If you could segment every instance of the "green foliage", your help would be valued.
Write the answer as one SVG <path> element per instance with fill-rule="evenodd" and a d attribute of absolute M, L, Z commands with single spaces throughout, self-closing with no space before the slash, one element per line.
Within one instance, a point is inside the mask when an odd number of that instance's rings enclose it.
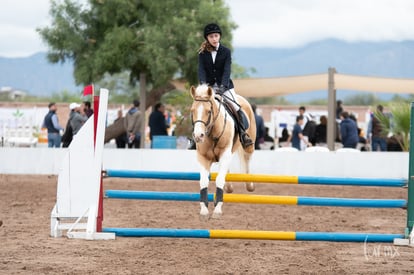
<path fill-rule="evenodd" d="M 185 136 L 189 138 L 192 136 L 193 127 L 190 115 L 190 111 L 192 103 L 192 99 L 188 91 L 180 91 L 176 90 L 166 94 L 162 97 L 162 101 L 169 105 L 174 107 L 177 115 L 176 118 L 176 127 L 173 133 L 177 136 Z"/>
<path fill-rule="evenodd" d="M 117 73 L 128 72 L 130 84 L 134 86 L 139 79 L 141 73 L 146 75 L 147 87 L 152 87 L 153 91 L 161 87 L 168 89 L 168 82 L 174 78 L 180 77 L 192 84 L 197 83 L 197 50 L 203 40 L 203 28 L 205 24 L 212 22 L 220 23 L 223 33 L 223 43 L 230 47 L 232 38 L 231 31 L 235 28 L 235 24 L 230 21 L 229 9 L 222 0 L 183 0 L 179 1 L 169 0 L 162 1 L 144 0 L 108 0 L 94 1 L 90 0 L 88 5 L 84 6 L 72 0 L 66 0 L 62 1 L 52 0 L 50 14 L 52 18 L 51 26 L 38 29 L 39 34 L 49 47 L 48 56 L 49 61 L 54 63 L 64 62 L 68 59 L 74 61 L 74 74 L 76 83 L 86 85 L 97 82 L 106 77 Z M 158 91 L 155 96 L 160 96 Z"/>
<path fill-rule="evenodd" d="M 358 94 L 346 97 L 345 97 L 343 101 L 345 105 L 367 106 L 376 105 L 379 101 L 376 95 L 372 93 L 358 93 Z"/>
<path fill-rule="evenodd" d="M 236 79 L 239 78 L 248 78 L 250 75 L 251 72 L 253 74 L 257 72 L 255 68 L 245 68 L 235 63 L 232 63 L 232 78 Z"/>
<path fill-rule="evenodd" d="M 276 96 L 278 97 L 273 97 L 255 98 L 250 98 L 248 99 L 251 104 L 262 105 L 262 104 L 271 105 L 292 105 L 292 103 L 287 100 L 282 96 Z"/>
<path fill-rule="evenodd" d="M 328 101 L 325 97 L 324 99 L 316 99 L 312 100 L 305 104 L 303 105 L 314 105 L 325 106 L 323 105 L 327 106 L 328 105 Z"/>
<path fill-rule="evenodd" d="M 70 91 L 64 90 L 59 93 L 53 93 L 51 97 L 50 97 L 48 101 L 53 102 L 80 102 L 82 95 L 80 91 L 78 94 L 69 92 Z"/>
<path fill-rule="evenodd" d="M 110 73 L 105 73 L 102 79 L 95 84 L 95 89 L 104 88 L 108 89 L 110 91 L 109 96 L 109 101 L 113 103 L 130 103 L 135 99 L 139 98 L 139 91 L 138 87 L 131 85 L 129 78 L 129 72 L 125 71 L 120 73 L 116 73 L 113 75 L 108 74 Z"/>
<path fill-rule="evenodd" d="M 405 102 L 392 102 L 388 107 L 391 113 L 391 117 L 376 110 L 374 114 L 379 120 L 385 134 L 392 133 L 397 137 L 397 140 L 404 151 L 408 151 L 409 149 L 410 118 L 410 104 Z"/>

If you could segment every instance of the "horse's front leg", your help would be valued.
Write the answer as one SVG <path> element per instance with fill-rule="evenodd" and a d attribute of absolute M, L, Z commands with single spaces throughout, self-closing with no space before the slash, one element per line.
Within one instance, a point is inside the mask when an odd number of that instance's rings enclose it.
<path fill-rule="evenodd" d="M 202 220 L 206 220 L 209 218 L 208 201 L 208 195 L 209 175 L 209 171 L 205 167 L 201 167 L 200 174 L 200 219 Z"/>
<path fill-rule="evenodd" d="M 220 158 L 219 167 L 219 171 L 216 178 L 216 188 L 215 203 L 215 207 L 213 212 L 212 217 L 213 218 L 217 219 L 221 217 L 222 213 L 223 197 L 223 189 L 225 185 L 225 178 L 230 166 L 232 157 L 231 149 L 229 149 L 224 152 Z"/>

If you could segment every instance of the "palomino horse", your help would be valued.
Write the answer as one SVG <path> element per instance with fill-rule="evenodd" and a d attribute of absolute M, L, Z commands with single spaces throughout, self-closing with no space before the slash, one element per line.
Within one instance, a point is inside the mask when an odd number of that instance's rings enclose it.
<path fill-rule="evenodd" d="M 198 161 L 201 167 L 200 174 L 200 219 L 208 219 L 209 215 L 208 204 L 208 190 L 210 170 L 213 163 L 218 161 L 219 165 L 219 170 L 216 179 L 216 186 L 215 207 L 211 218 L 218 218 L 222 215 L 223 193 L 223 188 L 230 193 L 233 191 L 233 186 L 229 183 L 225 183 L 225 177 L 229 169 L 234 153 L 237 152 L 240 160 L 242 173 L 249 173 L 249 164 L 250 158 L 254 150 L 254 145 L 250 146 L 245 149 L 241 145 L 238 134 L 235 130 L 235 122 L 232 117 L 223 104 L 223 98 L 216 96 L 214 90 L 210 87 L 206 85 L 201 85 L 196 88 L 193 85 L 190 89 L 193 102 L 191 109 L 191 114 L 194 128 L 193 133 L 193 137 L 196 145 Z M 247 132 L 253 141 L 256 139 L 256 123 L 253 111 L 249 103 L 242 96 L 237 96 L 237 101 L 246 115 L 249 121 L 249 126 Z M 255 188 L 254 183 L 250 182 L 245 184 L 248 191 L 254 191 Z"/>

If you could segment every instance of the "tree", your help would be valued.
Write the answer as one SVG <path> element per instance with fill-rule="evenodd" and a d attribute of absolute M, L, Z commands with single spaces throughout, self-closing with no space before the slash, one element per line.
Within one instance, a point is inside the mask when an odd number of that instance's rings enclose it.
<path fill-rule="evenodd" d="M 52 0 L 50 12 L 52 19 L 51 26 L 38 29 L 39 34 L 49 47 L 48 60 L 53 63 L 64 62 L 69 59 L 74 61 L 74 74 L 76 83 L 86 85 L 101 80 L 107 72 L 111 75 L 125 71 L 129 72 L 129 80 L 132 85 L 136 85 L 140 78 L 140 74 L 145 74 L 148 91 L 146 106 L 151 106 L 160 99 L 163 94 L 176 88 L 170 81 L 177 76 L 193 84 L 197 82 L 197 50 L 203 39 L 203 28 L 206 23 L 217 22 L 223 30 L 223 42 L 230 47 L 232 38 L 231 31 L 237 26 L 229 20 L 229 8 L 220 0 L 213 1 L 207 0 L 183 0 L 179 1 L 169 0 L 162 1 L 144 0 L 90 0 L 88 5 L 84 6 L 71 0 Z"/>
<path fill-rule="evenodd" d="M 344 104 L 349 105 L 353 105 L 368 106 L 373 105 L 376 103 L 378 103 L 378 99 L 376 95 L 371 93 L 359 93 L 354 95 L 346 97 L 344 100 Z"/>
<path fill-rule="evenodd" d="M 105 73 L 104 77 L 100 81 L 99 80 L 95 86 L 96 90 L 101 87 L 106 88 L 110 91 L 109 96 L 109 101 L 113 103 L 131 103 L 135 99 L 139 98 L 139 91 L 138 87 L 131 85 L 129 79 L 129 72 L 125 71 L 124 72 L 118 73 L 111 75 L 109 73 Z"/>

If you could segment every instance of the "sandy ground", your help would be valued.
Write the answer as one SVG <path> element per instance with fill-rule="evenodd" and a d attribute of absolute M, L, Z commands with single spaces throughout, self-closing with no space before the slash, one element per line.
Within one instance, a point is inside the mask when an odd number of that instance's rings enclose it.
<path fill-rule="evenodd" d="M 49 237 L 50 213 L 56 199 L 56 176 L 13 175 L 0 175 L 0 265 L 0 274 L 412 274 L 414 269 L 414 248 L 396 247 L 391 244 L 315 242 L 193 239 L 153 238 L 118 238 L 113 241 L 88 241 Z M 170 202 L 119 200 L 106 200 L 104 204 L 105 212 L 104 227 L 151 227 L 299 231 L 328 231 L 359 232 L 403 233 L 406 222 L 406 211 L 401 209 L 375 209 L 264 205 L 224 204 L 224 215 L 221 220 L 200 221 L 198 217 L 199 206 L 197 202 Z M 304 186 L 259 184 L 255 194 L 376 198 L 406 198 L 406 189 L 396 188 Z M 104 179 L 105 189 L 123 189 L 198 192 L 198 182 L 192 182 L 128 179 Z M 235 193 L 246 193 L 243 184 L 235 183 Z"/>

